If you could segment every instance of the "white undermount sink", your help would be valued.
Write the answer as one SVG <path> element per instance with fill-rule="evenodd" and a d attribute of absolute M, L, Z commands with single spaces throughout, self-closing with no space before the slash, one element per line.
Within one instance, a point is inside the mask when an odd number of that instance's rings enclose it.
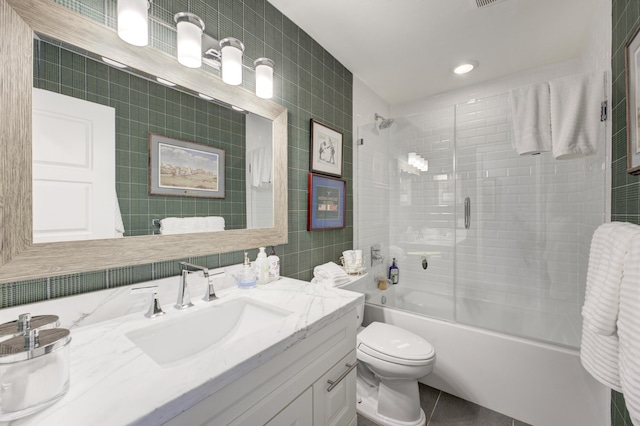
<path fill-rule="evenodd" d="M 194 355 L 215 345 L 230 340 L 235 340 L 254 333 L 287 317 L 291 312 L 263 303 L 254 300 L 241 298 L 226 302 L 222 301 L 211 306 L 190 312 L 185 312 L 180 316 L 173 318 L 168 315 L 155 320 L 153 324 L 126 333 L 126 337 L 155 361 L 158 365 L 166 365 Z"/>

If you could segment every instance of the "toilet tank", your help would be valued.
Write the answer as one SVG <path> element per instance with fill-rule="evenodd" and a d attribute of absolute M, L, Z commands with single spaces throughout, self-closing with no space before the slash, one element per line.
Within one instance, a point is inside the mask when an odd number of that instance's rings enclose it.
<path fill-rule="evenodd" d="M 338 287 L 342 289 L 356 292 L 366 294 L 366 290 L 365 288 L 372 278 L 368 273 L 365 273 L 361 275 L 350 275 L 351 280 L 349 282 Z M 356 306 L 356 310 L 358 321 L 358 326 L 362 325 L 364 314 L 364 305 L 365 307 L 364 299 L 362 299 L 360 304 Z"/>

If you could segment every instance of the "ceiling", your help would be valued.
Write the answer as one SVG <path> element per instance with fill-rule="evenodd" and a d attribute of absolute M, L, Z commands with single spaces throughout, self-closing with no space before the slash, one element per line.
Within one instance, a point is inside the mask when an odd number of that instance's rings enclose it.
<path fill-rule="evenodd" d="M 579 57 L 584 47 L 587 30 L 599 0 L 500 0 L 478 9 L 475 0 L 268 0 L 280 11 L 305 31 L 390 105 L 405 103 L 464 86 L 512 74 L 520 71 Z M 479 63 L 478 68 L 468 75 L 459 76 L 452 74 L 452 68 L 460 62 L 473 59 Z"/>

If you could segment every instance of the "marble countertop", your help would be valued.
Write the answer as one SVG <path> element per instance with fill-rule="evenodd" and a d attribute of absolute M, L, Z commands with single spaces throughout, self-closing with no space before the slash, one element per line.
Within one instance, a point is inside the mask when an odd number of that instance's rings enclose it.
<path fill-rule="evenodd" d="M 363 302 L 361 294 L 287 278 L 248 290 L 235 288 L 230 273 L 214 283 L 219 299 L 210 303 L 200 300 L 207 282 L 203 279 L 190 281 L 191 298 L 195 306 L 184 311 L 174 309 L 179 276 L 140 284 L 44 302 L 0 311 L 0 323 L 15 319 L 19 313 L 29 312 L 33 315 L 52 314 L 60 316 L 61 326 L 71 329 L 70 389 L 62 399 L 43 411 L 11 423 L 15 425 L 75 424 L 84 425 L 160 424 L 179 414 L 325 326 Z M 231 341 L 224 341 L 174 364 L 160 366 L 125 336 L 127 332 L 184 315 L 239 298 L 248 298 L 291 311 L 291 315 L 250 335 Z M 130 294 L 131 287 L 159 285 L 160 302 L 167 315 L 151 320 L 143 316 L 149 302 L 149 294 Z M 204 332 L 209 324 L 191 332 Z"/>

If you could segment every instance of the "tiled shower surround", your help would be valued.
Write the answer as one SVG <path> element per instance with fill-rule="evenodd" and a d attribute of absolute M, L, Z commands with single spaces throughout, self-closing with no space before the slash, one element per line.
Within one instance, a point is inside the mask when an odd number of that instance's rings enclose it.
<path fill-rule="evenodd" d="M 390 157 L 389 258 L 398 257 L 403 289 L 424 292 L 424 304 L 413 302 L 421 313 L 510 334 L 576 347 L 580 344 L 580 312 L 582 304 L 590 235 L 604 219 L 604 193 L 605 129 L 603 123 L 600 136 L 602 147 L 596 155 L 568 161 L 555 160 L 550 152 L 532 156 L 518 156 L 513 145 L 509 95 L 504 93 L 404 117 L 395 117 L 394 125 L 386 131 Z M 429 170 L 421 172 L 407 164 L 409 152 L 415 152 L 428 160 Z M 367 178 L 359 179 L 361 202 L 376 184 Z M 471 222 L 469 230 L 464 227 L 464 197 L 471 200 Z M 441 300 L 431 313 L 428 306 L 434 300 Z M 422 257 L 428 260 L 428 270 L 422 268 Z M 361 205 L 363 216 L 369 211 L 366 205 Z M 358 149 L 367 150 L 365 128 L 365 145 Z"/>
<path fill-rule="evenodd" d="M 246 44 L 243 88 L 254 90 L 253 60 L 263 56 L 273 59 L 276 63 L 274 77 L 274 101 L 288 108 L 288 227 L 288 244 L 275 247 L 281 259 L 283 275 L 306 280 L 312 279 L 313 266 L 332 260 L 336 261 L 343 251 L 353 247 L 352 158 L 352 74 L 314 40 L 265 0 L 193 0 L 187 1 L 154 0 L 150 11 L 155 20 L 151 27 L 152 46 L 171 53 L 175 50 L 173 15 L 178 12 L 189 11 L 197 14 L 205 21 L 207 34 L 219 39 L 228 36 L 236 37 Z M 346 227 L 340 230 L 307 232 L 307 176 L 309 169 L 310 118 L 323 123 L 343 133 L 344 137 L 343 176 L 347 183 L 347 204 Z M 176 260 L 172 261 L 7 284 L 0 286 L 0 307 L 12 306 L 174 275 L 179 273 Z M 114 13 L 115 0 L 90 0 L 74 1 L 60 0 L 56 1 L 98 20 L 105 12 Z M 241 263 L 243 258 L 242 251 L 187 259 L 194 263 L 212 267 Z M 255 257 L 257 249 L 248 247 L 251 259 Z M 114 19 L 107 19 L 105 24 L 114 27 Z"/>

